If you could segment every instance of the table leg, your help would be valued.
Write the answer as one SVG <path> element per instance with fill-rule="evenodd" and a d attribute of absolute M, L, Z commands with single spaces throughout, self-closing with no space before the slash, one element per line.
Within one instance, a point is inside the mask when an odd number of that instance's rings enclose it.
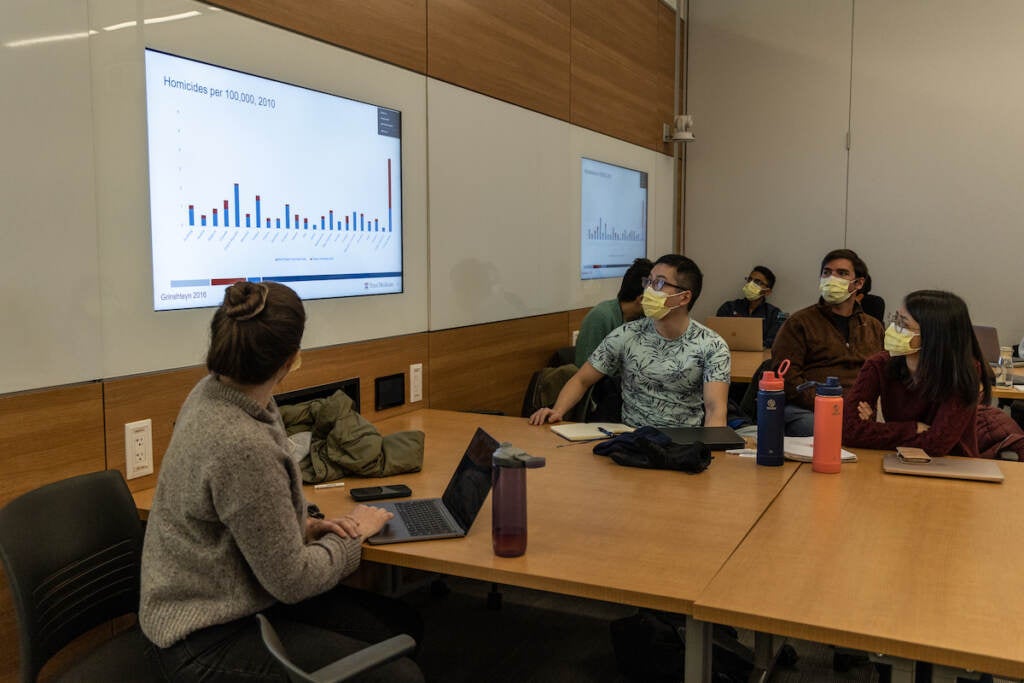
<path fill-rule="evenodd" d="M 760 632 L 755 632 L 754 637 L 754 666 L 749 679 L 751 683 L 763 683 L 769 679 L 774 668 L 775 664 L 775 654 L 773 646 L 773 638 L 772 634 Z"/>
<path fill-rule="evenodd" d="M 889 665 L 892 667 L 891 683 L 914 683 L 915 677 L 916 661 L 880 654 L 869 654 L 870 661 Z"/>
<path fill-rule="evenodd" d="M 710 683 L 711 673 L 712 627 L 710 623 L 700 621 L 687 614 L 686 619 L 685 646 L 685 666 L 684 679 L 685 683 Z"/>

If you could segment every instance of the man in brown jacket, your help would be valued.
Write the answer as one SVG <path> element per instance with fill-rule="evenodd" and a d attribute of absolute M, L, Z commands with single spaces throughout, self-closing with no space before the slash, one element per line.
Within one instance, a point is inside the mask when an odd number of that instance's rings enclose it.
<path fill-rule="evenodd" d="M 883 329 L 880 322 L 864 313 L 854 294 L 863 287 L 868 272 L 866 264 L 853 250 L 839 249 L 828 252 L 822 260 L 819 285 L 820 298 L 818 303 L 793 313 L 780 330 L 772 348 L 772 364 L 776 367 L 784 359 L 789 359 L 791 364 L 785 379 L 786 405 L 785 410 L 786 434 L 792 436 L 808 436 L 813 434 L 814 390 L 796 391 L 799 385 L 810 380 L 824 382 L 828 376 L 837 376 L 845 389 L 851 387 L 863 363 L 867 358 L 883 349 Z"/>

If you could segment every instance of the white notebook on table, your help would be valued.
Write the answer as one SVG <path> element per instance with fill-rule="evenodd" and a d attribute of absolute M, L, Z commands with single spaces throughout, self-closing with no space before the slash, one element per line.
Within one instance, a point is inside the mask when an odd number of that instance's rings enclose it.
<path fill-rule="evenodd" d="M 597 440 L 609 438 L 613 435 L 634 431 L 634 428 L 624 424 L 598 422 L 600 423 L 577 423 L 557 424 L 550 427 L 552 431 L 570 441 L 576 441 Z"/>

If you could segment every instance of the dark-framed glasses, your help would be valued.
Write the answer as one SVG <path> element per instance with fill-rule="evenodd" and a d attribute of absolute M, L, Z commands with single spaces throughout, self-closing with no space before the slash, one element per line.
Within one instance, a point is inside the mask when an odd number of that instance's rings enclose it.
<path fill-rule="evenodd" d="M 680 292 L 684 291 L 688 291 L 688 288 L 682 287 L 672 283 L 662 278 L 653 279 L 649 277 L 644 277 L 641 281 L 642 286 L 645 288 L 649 287 L 655 291 L 661 292 L 665 286 L 667 286 L 675 289 Z"/>

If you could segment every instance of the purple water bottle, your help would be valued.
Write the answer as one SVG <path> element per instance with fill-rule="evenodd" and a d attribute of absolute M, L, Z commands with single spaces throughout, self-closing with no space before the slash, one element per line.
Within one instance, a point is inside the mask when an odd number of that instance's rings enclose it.
<path fill-rule="evenodd" d="M 534 468 L 543 467 L 546 463 L 545 458 L 532 456 L 508 443 L 503 443 L 492 455 L 492 537 L 494 553 L 502 557 L 516 557 L 525 553 L 527 542 L 527 523 L 526 468 Z"/>

